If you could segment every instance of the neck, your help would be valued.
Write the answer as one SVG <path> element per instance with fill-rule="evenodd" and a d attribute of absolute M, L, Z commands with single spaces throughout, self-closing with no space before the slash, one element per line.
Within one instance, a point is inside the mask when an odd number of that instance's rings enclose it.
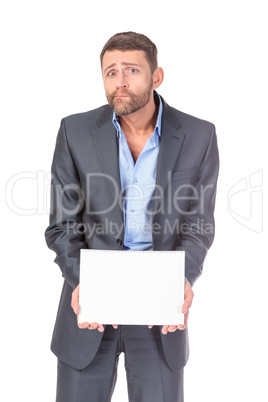
<path fill-rule="evenodd" d="M 147 105 L 146 105 L 141 109 L 131 114 L 119 117 L 121 127 L 124 133 L 140 135 L 142 136 L 147 135 L 153 131 L 155 127 L 158 113 L 158 108 L 155 103 L 153 93 L 152 95 Z"/>

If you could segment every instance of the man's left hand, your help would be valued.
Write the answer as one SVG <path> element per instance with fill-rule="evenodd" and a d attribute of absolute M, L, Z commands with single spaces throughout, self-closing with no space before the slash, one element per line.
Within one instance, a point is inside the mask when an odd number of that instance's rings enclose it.
<path fill-rule="evenodd" d="M 189 312 L 190 307 L 191 307 L 194 295 L 192 288 L 190 284 L 186 278 L 185 280 L 184 305 L 183 303 L 182 312 L 184 315 L 184 324 L 176 325 L 164 325 L 162 328 L 162 334 L 166 334 L 169 332 L 174 332 L 178 329 L 179 330 L 183 330 L 187 327 Z M 150 324 L 149 328 L 153 328 Z"/>

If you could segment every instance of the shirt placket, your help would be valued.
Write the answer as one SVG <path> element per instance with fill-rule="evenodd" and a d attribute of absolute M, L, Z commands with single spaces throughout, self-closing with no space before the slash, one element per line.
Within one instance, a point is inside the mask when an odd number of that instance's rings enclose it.
<path fill-rule="evenodd" d="M 145 200 L 147 196 L 145 187 L 142 178 L 142 172 L 144 164 L 144 157 L 146 157 L 146 153 L 151 152 L 154 147 L 156 146 L 155 141 L 155 136 L 153 135 L 148 141 L 145 146 L 140 155 L 135 165 L 133 159 L 125 139 L 125 145 L 127 148 L 129 158 L 129 162 L 131 166 L 131 172 L 130 185 L 127 192 L 126 211 L 126 239 L 127 245 L 131 245 L 134 239 L 137 241 L 139 241 L 141 237 L 144 238 L 144 225 L 147 224 L 150 219 L 146 219 L 145 215 L 145 211 L 143 209 Z"/>

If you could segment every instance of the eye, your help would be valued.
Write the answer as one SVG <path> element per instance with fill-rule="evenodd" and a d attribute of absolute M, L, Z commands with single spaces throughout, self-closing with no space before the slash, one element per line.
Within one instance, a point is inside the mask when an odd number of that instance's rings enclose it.
<path fill-rule="evenodd" d="M 115 72 L 113 71 L 109 71 L 111 72 L 108 72 L 107 76 L 112 77 L 116 76 L 115 75 Z"/>
<path fill-rule="evenodd" d="M 129 71 L 130 73 L 134 73 L 138 70 L 134 68 L 130 68 Z"/>

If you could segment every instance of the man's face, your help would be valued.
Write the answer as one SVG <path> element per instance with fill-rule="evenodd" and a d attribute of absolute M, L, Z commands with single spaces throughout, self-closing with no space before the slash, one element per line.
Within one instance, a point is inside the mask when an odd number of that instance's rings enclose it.
<path fill-rule="evenodd" d="M 113 50 L 111 51 L 106 51 L 103 57 L 102 66 L 103 81 L 107 99 L 110 106 L 115 112 L 119 116 L 127 115 L 135 112 L 147 105 L 153 94 L 153 79 L 149 64 L 146 59 L 145 52 L 136 50 L 127 51 L 123 52 L 118 50 Z"/>

